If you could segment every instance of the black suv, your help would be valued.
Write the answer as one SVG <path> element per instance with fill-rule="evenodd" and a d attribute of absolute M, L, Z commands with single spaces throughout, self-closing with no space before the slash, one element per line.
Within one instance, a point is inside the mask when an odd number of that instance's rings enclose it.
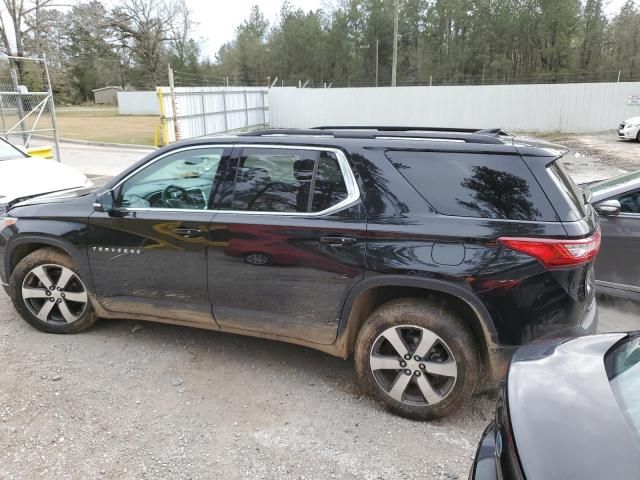
<path fill-rule="evenodd" d="M 566 152 L 560 147 L 515 139 L 498 130 L 451 130 L 416 128 L 325 127 L 311 130 L 264 130 L 236 136 L 197 139 L 175 144 L 156 151 L 97 190 L 80 190 L 34 198 L 9 207 L 0 221 L 0 276 L 19 313 L 34 327 L 53 334 L 84 331 L 99 318 L 126 318 L 156 321 L 280 340 L 317 349 L 346 359 L 353 353 L 358 377 L 363 387 L 391 410 L 407 417 L 426 419 L 447 415 L 471 395 L 480 379 L 499 379 L 515 346 L 569 328 L 572 336 L 596 330 L 593 261 L 600 243 L 597 215 L 557 161 Z"/>

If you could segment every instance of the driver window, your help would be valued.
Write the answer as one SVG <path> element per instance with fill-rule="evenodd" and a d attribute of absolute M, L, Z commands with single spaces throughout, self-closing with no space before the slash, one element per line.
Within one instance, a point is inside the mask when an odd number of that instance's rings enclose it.
<path fill-rule="evenodd" d="M 131 208 L 207 209 L 214 181 L 223 153 L 223 148 L 201 148 L 180 151 L 169 155 L 147 166 L 124 182 L 120 190 L 118 203 L 120 207 Z"/>
<path fill-rule="evenodd" d="M 629 213 L 640 214 L 640 191 L 633 192 L 627 193 L 617 197 L 621 205 L 621 209 L 620 212 L 625 213 Z"/>

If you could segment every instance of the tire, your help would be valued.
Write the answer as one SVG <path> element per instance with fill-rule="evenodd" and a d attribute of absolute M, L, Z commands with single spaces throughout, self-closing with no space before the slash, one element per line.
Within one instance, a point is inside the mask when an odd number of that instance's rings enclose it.
<path fill-rule="evenodd" d="M 10 278 L 10 296 L 17 311 L 29 324 L 41 331 L 60 334 L 77 333 L 88 329 L 96 322 L 97 317 L 91 303 L 88 290 L 72 260 L 62 252 L 49 248 L 43 248 L 28 255 L 17 264 Z"/>
<path fill-rule="evenodd" d="M 640 142 L 640 129 L 636 136 L 636 141 L 639 142 Z"/>
<path fill-rule="evenodd" d="M 389 411 L 404 417 L 416 420 L 430 420 L 447 416 L 456 410 L 472 396 L 480 376 L 480 359 L 476 342 L 468 327 L 456 313 L 440 303 L 418 298 L 408 298 L 391 301 L 381 306 L 369 317 L 358 334 L 354 354 L 357 377 L 361 387 L 371 394 Z M 392 346 L 391 340 L 404 351 L 403 356 Z"/>
<path fill-rule="evenodd" d="M 244 256 L 245 263 L 255 266 L 266 266 L 271 264 L 271 259 L 270 255 L 264 253 L 258 252 L 252 252 Z"/>

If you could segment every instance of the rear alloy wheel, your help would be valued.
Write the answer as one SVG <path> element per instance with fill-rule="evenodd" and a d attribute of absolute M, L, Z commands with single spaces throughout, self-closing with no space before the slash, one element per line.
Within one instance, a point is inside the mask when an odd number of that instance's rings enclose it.
<path fill-rule="evenodd" d="M 405 325 L 389 327 L 378 336 L 370 351 L 370 368 L 378 386 L 392 398 L 405 404 L 419 407 L 437 404 L 444 400 L 452 391 L 456 383 L 458 368 L 453 354 L 445 341 L 432 331 L 421 327 Z"/>
<path fill-rule="evenodd" d="M 474 392 L 480 373 L 480 361 L 475 339 L 465 323 L 456 312 L 437 302 L 418 298 L 408 298 L 391 301 L 381 306 L 366 321 L 358 335 L 355 348 L 355 364 L 359 383 L 390 411 L 408 418 L 426 420 L 447 416 L 461 406 Z"/>
<path fill-rule="evenodd" d="M 246 263 L 256 266 L 263 266 L 268 265 L 271 261 L 270 256 L 266 254 L 258 252 L 248 253 L 244 258 Z"/>
<path fill-rule="evenodd" d="M 12 299 L 16 308 L 26 321 L 40 330 L 52 333 L 73 333 L 89 328 L 96 320 L 95 314 L 91 305 L 87 288 L 74 266 L 70 258 L 58 251 L 50 249 L 41 249 L 27 256 L 17 265 L 11 277 L 11 285 Z"/>

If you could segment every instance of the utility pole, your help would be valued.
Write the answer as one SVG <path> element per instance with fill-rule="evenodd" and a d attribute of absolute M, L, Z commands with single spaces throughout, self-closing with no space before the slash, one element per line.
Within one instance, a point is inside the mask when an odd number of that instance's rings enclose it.
<path fill-rule="evenodd" d="M 397 68 L 397 60 L 398 54 L 397 50 L 398 36 L 398 28 L 399 6 L 399 0 L 395 0 L 394 5 L 394 26 L 393 47 L 392 70 L 391 86 L 396 88 Z"/>
<path fill-rule="evenodd" d="M 376 61 L 375 82 L 375 86 L 378 87 L 379 81 L 379 39 L 376 39 Z"/>

